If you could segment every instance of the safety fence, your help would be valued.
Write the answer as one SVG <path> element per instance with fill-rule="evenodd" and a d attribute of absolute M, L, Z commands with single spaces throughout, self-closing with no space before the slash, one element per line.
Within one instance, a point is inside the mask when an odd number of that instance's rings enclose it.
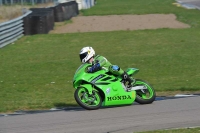
<path fill-rule="evenodd" d="M 16 4 L 25 5 L 32 5 L 45 3 L 49 3 L 56 2 L 56 0 L 0 0 L 0 6 L 3 5 L 18 5 Z"/>
<path fill-rule="evenodd" d="M 0 48 L 4 47 L 4 46 L 13 42 L 16 41 L 16 40 L 24 35 L 23 18 L 30 14 L 31 14 L 32 11 L 28 11 L 28 12 L 21 16 L 17 18 L 10 21 L 6 22 L 0 24 Z"/>
<path fill-rule="evenodd" d="M 38 4 L 51 3 L 57 4 L 58 3 L 65 3 L 69 1 L 72 1 L 70 0 L 0 0 L 0 6 L 5 5 L 34 5 Z M 96 0 L 76 0 L 79 6 L 79 9 L 87 9 L 94 5 L 96 2 Z"/>
<path fill-rule="evenodd" d="M 46 8 L 33 8 L 29 9 L 27 13 L 24 14 L 24 15 L 10 21 L 6 22 L 0 24 L 0 48 L 1 48 L 15 41 L 24 35 L 44 34 L 48 34 L 48 32 L 54 28 L 54 23 L 57 22 L 61 22 L 66 20 L 70 20 L 73 17 L 78 15 L 79 14 L 78 5 L 75 1 L 71 1 L 66 3 L 61 3 L 55 6 Z"/>

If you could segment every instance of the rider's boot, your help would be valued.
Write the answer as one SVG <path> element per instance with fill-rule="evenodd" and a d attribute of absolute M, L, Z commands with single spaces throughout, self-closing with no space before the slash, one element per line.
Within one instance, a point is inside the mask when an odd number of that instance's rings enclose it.
<path fill-rule="evenodd" d="M 125 71 L 122 75 L 122 78 L 126 81 L 124 82 L 128 81 L 128 88 L 127 86 L 128 90 L 126 91 L 130 91 L 130 90 L 134 83 L 134 81 Z"/>

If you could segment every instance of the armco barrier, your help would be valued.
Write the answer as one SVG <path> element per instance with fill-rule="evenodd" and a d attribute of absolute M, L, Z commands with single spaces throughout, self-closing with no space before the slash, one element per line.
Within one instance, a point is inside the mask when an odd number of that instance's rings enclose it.
<path fill-rule="evenodd" d="M 24 34 L 23 35 L 24 30 L 23 25 L 23 18 L 31 13 L 33 11 L 28 11 L 28 12 L 21 16 L 15 19 L 0 24 L 0 48 L 1 48 L 15 41 L 19 38 L 23 36 Z"/>

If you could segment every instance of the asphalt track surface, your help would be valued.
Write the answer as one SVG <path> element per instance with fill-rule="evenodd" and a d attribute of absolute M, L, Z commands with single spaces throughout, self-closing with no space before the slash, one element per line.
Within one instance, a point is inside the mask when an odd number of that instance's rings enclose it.
<path fill-rule="evenodd" d="M 199 9 L 200 11 L 200 0 L 175 0 L 183 6 L 189 9 Z"/>
<path fill-rule="evenodd" d="M 86 133 L 128 133 L 133 132 L 154 130 L 161 129 L 179 128 L 192 127 L 196 127 L 200 126 L 200 96 L 194 96 L 192 97 L 179 98 L 171 99 L 162 99 L 158 100 L 151 104 L 144 105 L 136 104 L 136 103 L 130 106 L 104 108 L 97 110 L 90 111 L 79 108 L 69 109 L 57 111 L 50 112 L 36 113 L 38 112 L 22 115 L 6 116 L 0 117 L 0 133 L 79 133 L 77 132 Z"/>

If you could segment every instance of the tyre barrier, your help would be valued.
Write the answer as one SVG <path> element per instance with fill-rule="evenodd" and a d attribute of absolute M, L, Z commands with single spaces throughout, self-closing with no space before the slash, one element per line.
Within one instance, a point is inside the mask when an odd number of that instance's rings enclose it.
<path fill-rule="evenodd" d="M 49 20 L 48 26 L 50 30 L 53 30 L 54 26 L 54 14 L 53 9 L 49 8 L 31 8 L 30 10 L 34 12 L 35 14 L 36 12 L 40 14 L 47 13 L 47 14 L 49 18 L 49 19 L 48 22 Z"/>
<path fill-rule="evenodd" d="M 45 14 L 32 14 L 24 18 L 24 34 L 27 35 L 42 34 L 47 34 L 49 31 L 48 24 L 49 16 Z"/>
<path fill-rule="evenodd" d="M 31 8 L 32 13 L 27 16 L 23 19 L 24 25 L 24 33 L 25 35 L 44 34 L 48 34 L 50 30 L 53 30 L 54 26 L 54 22 L 62 22 L 66 20 L 70 20 L 73 17 L 78 15 L 79 14 L 78 5 L 76 2 L 77 1 L 70 1 L 70 2 L 58 4 L 57 6 L 46 8 Z"/>
<path fill-rule="evenodd" d="M 52 8 L 54 10 L 54 14 L 55 18 L 54 21 L 56 22 L 60 22 L 71 19 L 73 17 L 78 15 L 79 13 L 78 7 L 78 3 L 75 1 L 71 1 L 66 3 L 61 3 L 58 5 L 54 7 L 49 7 Z"/>
<path fill-rule="evenodd" d="M 23 19 L 24 23 L 24 34 L 27 35 L 42 34 L 46 34 L 51 30 L 53 29 L 54 25 L 54 18 L 53 11 L 52 9 L 40 8 L 31 8 L 33 9 L 29 9 L 33 12 L 27 16 Z"/>

